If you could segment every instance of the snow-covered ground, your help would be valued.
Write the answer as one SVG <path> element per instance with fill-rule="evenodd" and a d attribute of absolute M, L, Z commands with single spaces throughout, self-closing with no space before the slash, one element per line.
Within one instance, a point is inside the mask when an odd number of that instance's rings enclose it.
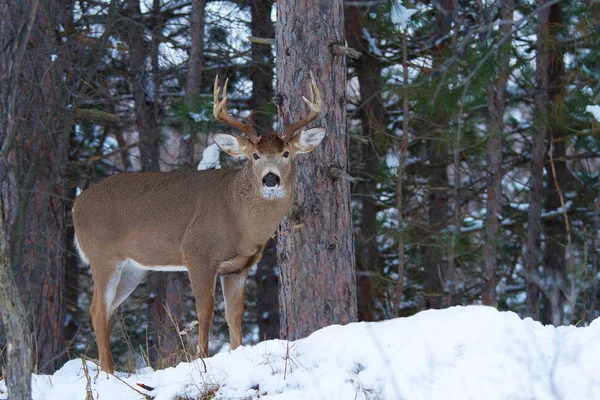
<path fill-rule="evenodd" d="M 373 323 L 355 323 L 344 326 L 332 326 L 319 330 L 307 338 L 293 342 L 274 340 L 216 355 L 206 360 L 207 373 L 201 362 L 183 363 L 174 368 L 157 371 L 145 368 L 134 375 L 118 374 L 120 379 L 97 372 L 96 365 L 88 361 L 89 379 L 84 373 L 81 360 L 72 360 L 52 376 L 33 376 L 34 399 L 57 400 L 84 399 L 88 384 L 94 399 L 139 399 L 144 397 L 127 386 L 141 383 L 156 388 L 151 393 L 138 387 L 140 392 L 158 399 L 195 399 L 212 390 L 216 399 L 261 399 L 278 400 L 301 399 L 402 399 L 419 400 L 483 399 L 538 400 L 553 399 L 576 400 L 600 399 L 600 318 L 586 328 L 544 326 L 530 319 L 521 320 L 516 314 L 481 306 L 470 306 L 422 312 L 415 316 Z"/>

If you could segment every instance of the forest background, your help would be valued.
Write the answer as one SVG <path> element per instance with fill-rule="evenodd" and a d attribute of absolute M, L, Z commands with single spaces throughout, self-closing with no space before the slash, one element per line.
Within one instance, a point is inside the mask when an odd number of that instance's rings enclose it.
<path fill-rule="evenodd" d="M 461 304 L 486 304 L 549 324 L 587 324 L 598 315 L 600 191 L 598 123 L 590 112 L 600 103 L 600 3 L 596 1 L 469 1 L 449 0 L 404 2 L 377 0 L 345 2 L 336 22 L 345 27 L 346 42 L 326 43 L 332 53 L 346 62 L 347 83 L 344 98 L 347 142 L 322 150 L 334 153 L 347 149 L 347 164 L 335 178 L 348 183 L 351 214 L 354 248 L 345 261 L 354 274 L 356 303 L 353 319 L 371 321 L 411 315 L 423 310 Z M 0 334 L 0 346 L 5 349 L 11 325 L 19 338 L 31 339 L 35 370 L 50 374 L 70 358 L 83 354 L 96 357 L 89 315 L 92 287 L 89 268 L 80 262 L 73 246 L 72 204 L 77 194 L 109 175 L 130 171 L 168 171 L 231 166 L 239 162 L 216 152 L 208 134 L 225 128 L 212 118 L 212 85 L 217 74 L 229 78 L 229 110 L 243 118 L 254 108 L 256 124 L 266 130 L 277 126 L 277 105 L 283 95 L 276 85 L 276 2 L 268 0 L 211 1 L 207 0 L 22 0 L 0 4 L 0 189 L 2 208 L 0 296 L 4 329 Z M 186 275 L 153 273 L 118 311 L 113 323 L 113 352 L 123 368 L 133 369 L 150 363 L 156 367 L 170 366 L 193 355 L 195 310 Z M 277 243 L 281 230 L 249 277 L 244 320 L 245 344 L 277 337 L 292 338 L 285 325 L 287 309 L 281 305 Z M 217 352 L 227 340 L 223 306 L 219 301 L 210 348 Z M 340 233 L 340 226 L 323 226 L 318 235 L 329 238 Z M 313 309 L 326 309 L 328 299 L 312 298 Z M 300 288 L 309 282 L 286 282 Z"/>

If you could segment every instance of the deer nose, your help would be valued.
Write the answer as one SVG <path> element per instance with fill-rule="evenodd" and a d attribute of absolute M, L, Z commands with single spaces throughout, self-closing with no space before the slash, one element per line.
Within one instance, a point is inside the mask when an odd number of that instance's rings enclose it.
<path fill-rule="evenodd" d="M 280 184 L 280 180 L 279 176 L 276 175 L 271 172 L 270 172 L 264 176 L 262 180 L 263 185 L 267 187 L 274 187 L 279 185 Z"/>

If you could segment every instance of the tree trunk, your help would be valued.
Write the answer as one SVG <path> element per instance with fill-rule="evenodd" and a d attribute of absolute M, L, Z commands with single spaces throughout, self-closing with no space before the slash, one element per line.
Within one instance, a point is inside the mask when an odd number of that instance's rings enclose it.
<path fill-rule="evenodd" d="M 158 92 L 158 88 L 153 87 L 154 81 L 148 72 L 147 63 L 151 53 L 151 47 L 145 38 L 145 31 L 142 18 L 139 0 L 127 0 L 126 12 L 127 12 L 125 36 L 129 50 L 129 69 L 130 73 L 129 80 L 134 99 L 135 107 L 136 124 L 138 128 L 140 145 L 140 163 L 142 171 L 159 171 L 158 127 L 155 104 L 158 99 L 154 96 Z"/>
<path fill-rule="evenodd" d="M 441 232 L 447 230 L 449 219 L 449 183 L 447 171 L 447 147 L 437 136 L 444 134 L 441 130 L 431 129 L 426 145 L 427 157 L 431 166 L 428 184 L 430 188 L 428 209 L 429 225 L 429 232 L 431 244 L 425 247 L 424 262 L 426 273 L 424 285 L 424 303 L 422 307 L 426 309 L 442 307 L 442 298 L 444 294 L 445 281 L 448 265 L 442 245 L 435 243 Z M 448 39 L 442 40 L 448 34 L 455 19 L 453 15 L 454 11 L 454 0 L 437 0 L 436 5 L 436 23 L 435 42 L 439 44 L 432 50 L 433 64 L 433 72 L 441 67 L 445 59 L 448 46 Z M 445 111 L 436 107 L 435 126 L 446 126 L 449 119 Z"/>
<path fill-rule="evenodd" d="M 548 54 L 547 50 L 548 40 L 548 18 L 549 10 L 545 5 L 548 0 L 537 0 L 538 24 L 538 35 L 536 49 L 536 84 L 535 107 L 538 119 L 535 124 L 536 130 L 532 139 L 532 159 L 528 215 L 528 224 L 526 244 L 526 252 L 524 258 L 525 270 L 527 278 L 527 301 L 529 316 L 534 319 L 539 320 L 539 286 L 540 280 L 538 271 L 540 259 L 541 237 L 541 215 L 544 159 L 545 151 L 545 140 L 547 135 L 548 79 Z"/>
<path fill-rule="evenodd" d="M 129 51 L 129 59 L 130 83 L 134 98 L 134 104 L 136 120 L 140 143 L 139 148 L 142 171 L 160 171 L 159 156 L 158 96 L 160 83 L 158 79 L 158 50 L 157 25 L 152 31 L 152 43 L 148 43 L 145 37 L 145 28 L 142 18 L 139 0 L 127 0 L 126 11 L 128 15 L 125 35 Z M 149 356 L 151 362 L 162 366 L 171 362 L 174 346 L 178 344 L 178 340 L 174 343 L 173 325 L 165 308 L 167 301 L 167 278 L 161 272 L 153 272 L 148 275 L 148 287 L 155 295 L 149 306 L 148 328 L 150 345 Z M 156 16 L 159 5 L 155 0 L 154 5 L 154 25 L 161 24 Z M 149 60 L 153 69 L 150 75 L 147 66 Z"/>
<path fill-rule="evenodd" d="M 563 325 L 564 305 L 567 291 L 566 250 L 568 243 L 564 217 L 561 213 L 558 217 L 544 222 L 545 242 L 543 260 L 544 271 L 543 304 L 540 321 L 545 324 Z M 548 134 L 550 140 L 562 139 L 569 134 L 566 127 L 564 108 L 565 95 L 566 73 L 564 59 L 564 49 L 561 44 L 561 39 L 566 33 L 563 24 L 562 4 L 553 4 L 549 11 L 548 62 Z M 569 190 L 570 177 L 565 159 L 567 141 L 562 140 L 551 144 L 553 166 L 548 162 L 545 167 L 548 181 L 547 188 L 547 194 L 544 205 L 546 211 L 557 211 L 562 205 L 559 189 L 564 193 Z"/>
<path fill-rule="evenodd" d="M 257 300 L 257 314 L 260 340 L 279 338 L 280 329 L 279 318 L 277 258 L 276 245 L 274 241 L 269 241 L 257 268 L 257 272 L 254 277 L 257 284 L 259 296 Z M 251 43 L 252 61 L 252 67 L 250 73 L 250 77 L 252 81 L 252 93 L 249 104 L 250 109 L 254 109 L 253 120 L 259 132 L 270 132 L 273 128 L 274 107 L 271 107 L 274 94 L 273 81 L 274 76 L 272 48 L 270 44 Z M 251 32 L 253 36 L 264 38 L 275 38 L 275 28 L 271 18 L 273 0 L 254 0 L 250 2 L 251 20 Z"/>
<path fill-rule="evenodd" d="M 77 250 L 74 245 L 74 229 L 71 212 L 76 195 L 76 184 L 74 179 L 69 179 L 67 197 L 65 203 L 65 214 L 67 218 L 65 239 L 63 245 L 66 250 L 63 255 L 64 259 L 63 263 L 65 270 L 64 301 L 63 307 L 65 315 L 63 329 L 63 337 L 67 346 L 66 350 L 68 354 L 72 349 L 70 346 L 75 338 L 80 326 L 78 318 L 79 308 L 78 297 L 81 290 L 79 279 L 79 262 Z"/>
<path fill-rule="evenodd" d="M 301 96 L 307 95 L 311 70 L 323 95 L 323 115 L 318 123 L 326 127 L 327 134 L 321 145 L 308 155 L 296 157 L 298 182 L 295 193 L 295 204 L 291 213 L 283 222 L 278 233 L 278 256 L 280 272 L 281 337 L 292 340 L 304 337 L 318 329 L 331 324 L 343 324 L 355 321 L 357 316 L 354 255 L 348 181 L 343 177 L 348 171 L 348 137 L 346 133 L 346 65 L 344 56 L 331 54 L 330 44 L 345 44 L 343 6 L 343 0 L 323 0 L 317 1 L 283 0 L 278 2 L 276 31 L 278 92 L 282 108 L 288 112 L 291 120 L 297 120 L 308 112 Z"/>
<path fill-rule="evenodd" d="M 497 305 L 496 274 L 498 267 L 498 245 L 500 230 L 500 222 L 499 218 L 502 214 L 502 147 L 504 132 L 504 115 L 506 100 L 506 90 L 509 74 L 509 66 L 512 43 L 512 38 L 508 38 L 501 48 L 501 57 L 499 63 L 499 74 L 495 84 L 490 84 L 487 88 L 488 110 L 489 116 L 488 163 L 487 196 L 488 203 L 486 220 L 485 251 L 485 274 L 482 295 L 483 304 L 495 307 Z M 514 0 L 502 1 L 501 12 L 501 19 L 504 23 L 500 27 L 500 35 L 512 35 L 512 24 L 506 23 L 513 20 L 514 6 Z"/>
<path fill-rule="evenodd" d="M 388 146 L 385 111 L 381 97 L 383 91 L 381 74 L 382 66 L 380 59 L 369 52 L 369 44 L 364 35 L 364 7 L 350 6 L 346 8 L 345 22 L 348 42 L 350 47 L 361 52 L 363 57 L 353 62 L 359 83 L 360 91 L 360 114 L 363 137 L 368 140 L 360 143 L 360 168 L 361 180 L 356 189 L 361 205 L 361 211 L 359 229 L 356 239 L 357 255 L 357 286 L 358 316 L 359 320 L 372 321 L 374 317 L 376 295 L 373 289 L 373 278 L 381 272 L 383 261 L 377 243 L 377 184 L 380 179 L 380 164 L 379 155 L 385 154 Z"/>
<path fill-rule="evenodd" d="M 25 55 L 29 61 L 24 66 L 18 92 L 18 121 L 14 128 L 19 132 L 14 141 L 14 148 L 10 160 L 12 173 L 8 179 L 13 179 L 16 190 L 12 194 L 8 188 L 6 206 L 10 209 L 9 258 L 13 267 L 19 271 L 15 280 L 22 290 L 22 300 L 32 324 L 35 343 L 35 361 L 39 372 L 48 373 L 54 372 L 61 364 L 64 349 L 63 336 L 64 310 L 63 306 L 64 272 L 63 242 L 65 234 L 65 183 L 68 142 L 73 112 L 66 107 L 70 102 L 69 81 L 65 82 L 65 70 L 71 61 L 67 43 L 69 36 L 60 37 L 55 27 L 67 25 L 72 7 L 72 1 L 45 0 L 40 3 Z"/>
<path fill-rule="evenodd" d="M 9 223 L 6 211 L 7 201 L 13 194 L 3 192 L 10 179 L 8 175 L 10 164 L 9 156 L 14 148 L 16 105 L 24 55 L 34 22 L 38 6 L 38 0 L 16 3 L 0 8 L 0 44 L 3 49 L 3 54 L 0 58 L 0 102 L 3 106 L 0 110 L 0 165 L 2 190 L 2 205 L 0 227 L 0 313 L 6 334 L 7 344 L 6 356 L 7 360 L 5 381 L 10 399 L 31 399 L 31 374 L 33 370 L 31 338 L 31 333 L 26 316 L 26 310 L 22 301 L 22 294 L 15 278 L 14 268 L 8 254 L 8 233 Z"/>
<path fill-rule="evenodd" d="M 205 12 L 206 0 L 192 0 L 192 5 L 190 17 L 190 25 L 191 37 L 190 54 L 187 67 L 187 71 L 185 101 L 188 109 L 193 109 L 198 99 L 201 88 L 204 65 L 204 46 Z M 195 148 L 197 141 L 197 133 L 193 131 L 189 131 L 181 141 L 180 160 L 180 164 L 188 168 L 192 168 L 196 166 L 197 161 L 195 157 Z"/>
<path fill-rule="evenodd" d="M 7 343 L 6 356 L 7 360 L 5 381 L 10 399 L 31 399 L 31 375 L 33 371 L 31 333 L 26 318 L 26 310 L 21 301 L 20 291 L 12 275 L 10 262 L 7 256 L 7 237 L 4 229 L 0 234 L 0 307 L 3 326 L 6 330 L 6 337 Z"/>

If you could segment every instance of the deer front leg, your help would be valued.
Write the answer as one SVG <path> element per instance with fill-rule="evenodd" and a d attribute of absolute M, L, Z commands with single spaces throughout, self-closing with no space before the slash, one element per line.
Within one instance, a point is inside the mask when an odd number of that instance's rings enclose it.
<path fill-rule="evenodd" d="M 244 306 L 244 301 L 246 285 L 246 280 L 249 269 L 246 269 L 241 272 L 220 276 L 225 300 L 226 312 L 226 318 L 228 325 L 230 337 L 231 351 L 242 345 L 242 336 L 241 329 Z"/>
<path fill-rule="evenodd" d="M 242 336 L 241 329 L 244 307 L 244 301 L 246 285 L 246 279 L 249 272 L 250 268 L 258 263 L 262 257 L 264 246 L 259 246 L 253 256 L 246 257 L 239 255 L 236 258 L 245 266 L 238 272 L 221 275 L 221 282 L 225 299 L 226 313 L 226 319 L 228 324 L 230 336 L 231 351 L 242 345 Z"/>
<path fill-rule="evenodd" d="M 209 274 L 193 273 L 190 270 L 189 275 L 192 291 L 195 298 L 199 328 L 199 336 L 198 353 L 199 357 L 204 358 L 208 357 L 208 341 L 214 315 L 214 292 L 215 288 L 216 274 Z"/>

